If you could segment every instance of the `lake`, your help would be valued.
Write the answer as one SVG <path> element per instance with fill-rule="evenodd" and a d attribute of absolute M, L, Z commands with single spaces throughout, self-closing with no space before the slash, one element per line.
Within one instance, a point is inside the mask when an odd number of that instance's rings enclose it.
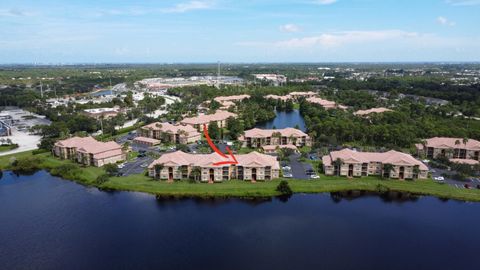
<path fill-rule="evenodd" d="M 104 192 L 51 176 L 43 171 L 27 176 L 17 176 L 10 172 L 4 172 L 0 184 L 0 269 L 269 269 L 423 269 L 478 269 L 480 236 L 476 229 L 480 227 L 480 204 L 441 200 L 431 197 L 394 196 L 396 199 L 373 196 L 354 196 L 347 194 L 323 194 L 295 195 L 285 202 L 278 199 L 252 201 L 232 199 L 228 200 L 158 199 L 151 195 L 129 192 Z"/>
<path fill-rule="evenodd" d="M 290 127 L 295 127 L 297 124 L 303 132 L 304 131 L 306 130 L 305 123 L 303 117 L 300 113 L 299 110 L 296 109 L 290 112 L 280 111 L 276 111 L 276 116 L 273 120 L 262 123 L 257 124 L 256 127 L 259 128 L 270 129 L 274 127 L 278 129 Z"/>

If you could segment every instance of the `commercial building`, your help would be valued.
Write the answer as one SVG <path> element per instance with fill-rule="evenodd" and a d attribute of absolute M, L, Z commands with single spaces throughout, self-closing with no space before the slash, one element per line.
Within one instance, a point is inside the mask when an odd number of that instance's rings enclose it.
<path fill-rule="evenodd" d="M 450 159 L 470 159 L 478 161 L 480 160 L 480 141 L 472 139 L 457 138 L 441 137 L 433 137 L 435 138 L 426 139 L 423 144 L 416 144 L 417 151 L 419 155 L 424 155 L 428 158 L 435 159 L 444 156 Z"/>
<path fill-rule="evenodd" d="M 236 118 L 238 116 L 234 113 L 233 113 L 226 111 L 221 110 L 217 110 L 214 114 L 209 114 L 201 115 L 194 117 L 187 118 L 183 119 L 180 123 L 186 125 L 190 125 L 201 131 L 203 131 L 203 126 L 204 124 L 208 126 L 211 122 L 216 122 L 219 128 L 223 128 L 226 127 L 226 120 L 230 117 Z"/>
<path fill-rule="evenodd" d="M 324 155 L 322 159 L 325 175 L 335 175 L 351 177 L 357 177 L 373 175 L 379 175 L 384 177 L 400 179 L 424 179 L 428 177 L 428 167 L 424 164 L 408 154 L 392 150 L 384 153 L 374 152 L 359 152 L 348 149 L 344 149 L 339 151 L 333 151 L 328 155 Z"/>
<path fill-rule="evenodd" d="M 62 159 L 69 159 L 85 165 L 97 166 L 98 167 L 111 163 L 115 163 L 126 159 L 126 156 L 122 149 L 122 146 L 113 141 L 105 142 L 100 142 L 91 137 L 73 137 L 68 139 L 59 141 L 54 144 L 53 153 L 56 156 Z"/>
<path fill-rule="evenodd" d="M 273 74 L 254 74 L 255 79 L 267 81 L 271 82 L 274 86 L 278 86 L 285 85 L 287 82 L 287 77 L 283 75 Z"/>
<path fill-rule="evenodd" d="M 201 135 L 193 126 L 180 124 L 174 125 L 167 122 L 164 123 L 157 122 L 141 127 L 139 131 L 142 137 L 145 137 L 160 140 L 164 142 L 170 143 L 181 144 L 187 144 L 196 142 L 201 139 Z"/>
<path fill-rule="evenodd" d="M 280 166 L 275 157 L 256 152 L 252 152 L 248 154 L 240 154 L 235 156 L 239 164 L 231 165 L 230 164 L 217 166 L 213 164 L 226 160 L 216 153 L 208 154 L 191 154 L 180 151 L 175 152 L 164 154 L 158 159 L 151 163 L 148 168 L 150 177 L 172 181 L 176 179 L 180 179 L 195 178 L 203 182 L 220 182 L 233 179 L 257 181 L 255 180 L 271 180 L 279 177 Z"/>
<path fill-rule="evenodd" d="M 243 142 L 243 147 L 249 147 L 258 148 L 267 145 L 292 145 L 297 147 L 310 146 L 311 144 L 311 138 L 307 134 L 300 130 L 294 128 L 274 129 L 261 129 L 256 128 L 245 131 L 244 135 L 239 137 L 239 141 Z"/>
<path fill-rule="evenodd" d="M 115 107 L 113 108 L 104 108 L 86 109 L 84 110 L 84 114 L 90 117 L 98 119 L 102 118 L 110 118 L 115 116 L 119 114 L 120 110 L 120 109 Z"/>

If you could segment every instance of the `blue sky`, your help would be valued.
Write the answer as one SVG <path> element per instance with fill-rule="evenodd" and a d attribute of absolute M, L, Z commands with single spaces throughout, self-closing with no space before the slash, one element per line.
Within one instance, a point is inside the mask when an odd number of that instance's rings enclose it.
<path fill-rule="evenodd" d="M 299 0 L 180 0 L 139 0 L 135 1 L 119 0 L 71 0 L 67 1 L 51 0 L 2 0 L 0 7 L 0 63 L 148 62 L 170 63 L 175 62 L 375 62 L 396 61 L 480 61 L 480 0 Z"/>

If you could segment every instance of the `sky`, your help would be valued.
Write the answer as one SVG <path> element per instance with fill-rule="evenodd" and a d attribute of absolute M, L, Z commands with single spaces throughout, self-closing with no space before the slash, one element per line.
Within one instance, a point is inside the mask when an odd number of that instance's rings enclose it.
<path fill-rule="evenodd" d="M 167 63 L 234 62 L 246 63 L 257 62 L 366 62 L 480 61 L 480 0 L 236 0 L 94 0 L 0 0 L 0 63 Z"/>

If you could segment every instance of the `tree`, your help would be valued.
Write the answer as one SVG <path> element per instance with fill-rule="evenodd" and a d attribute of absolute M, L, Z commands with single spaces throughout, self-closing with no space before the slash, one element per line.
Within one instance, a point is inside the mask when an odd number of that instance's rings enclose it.
<path fill-rule="evenodd" d="M 243 123 L 239 120 L 235 118 L 231 117 L 229 117 L 226 121 L 226 127 L 228 131 L 228 136 L 229 134 L 230 139 L 235 140 L 242 134 L 244 130 Z"/>
<path fill-rule="evenodd" d="M 341 167 L 343 164 L 343 160 L 339 158 L 337 158 L 334 162 L 333 160 L 333 164 L 336 169 L 337 173 L 337 176 L 340 176 L 341 172 Z"/>
<path fill-rule="evenodd" d="M 288 183 L 286 180 L 282 180 L 276 188 L 276 192 L 277 191 L 281 193 L 281 195 L 286 195 L 288 196 L 293 194 L 293 192 Z"/>
<path fill-rule="evenodd" d="M 190 173 L 190 177 L 195 181 L 199 181 L 199 180 L 201 176 L 201 168 L 197 166 L 194 166 L 191 171 Z"/>
<path fill-rule="evenodd" d="M 103 167 L 106 173 L 110 176 L 114 176 L 118 174 L 118 168 L 116 164 L 111 163 L 109 164 L 105 164 Z"/>
<path fill-rule="evenodd" d="M 382 178 L 385 178 L 385 175 L 388 175 L 388 179 L 390 176 L 390 174 L 394 167 L 392 164 L 386 163 L 387 164 L 383 164 L 383 167 Z"/>
<path fill-rule="evenodd" d="M 154 167 L 154 173 L 155 171 L 154 177 L 156 178 L 160 178 L 161 172 L 163 170 L 164 166 L 163 164 L 155 164 Z"/>
<path fill-rule="evenodd" d="M 412 169 L 413 173 L 413 179 L 419 178 L 418 177 L 418 176 L 420 172 L 420 170 L 419 165 L 415 165 L 414 167 L 413 165 L 413 171 Z"/>
<path fill-rule="evenodd" d="M 217 139 L 217 140 L 221 138 L 220 129 L 216 121 L 213 121 L 209 123 L 208 128 L 208 132 L 209 136 L 213 139 Z"/>

